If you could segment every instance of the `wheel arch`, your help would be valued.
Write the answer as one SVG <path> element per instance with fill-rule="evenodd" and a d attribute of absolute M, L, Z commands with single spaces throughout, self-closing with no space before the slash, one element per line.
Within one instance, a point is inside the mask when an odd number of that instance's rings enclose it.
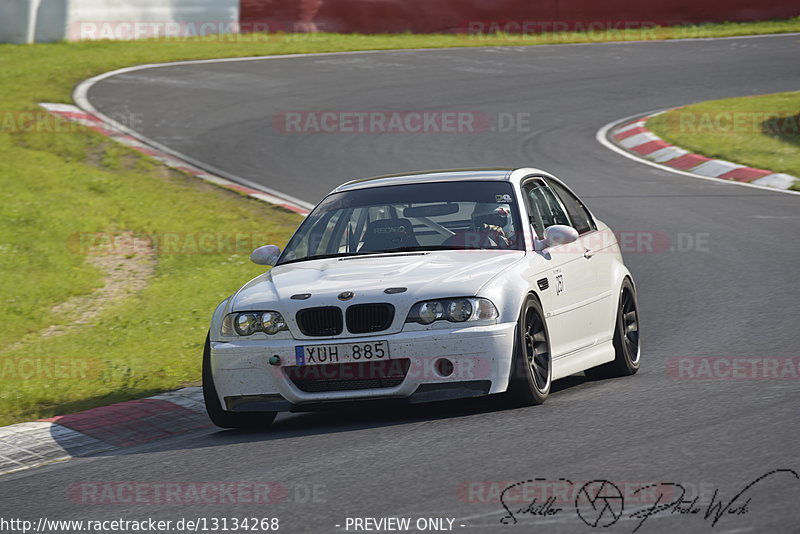
<path fill-rule="evenodd" d="M 544 310 L 546 301 L 536 290 L 535 284 L 525 262 L 519 262 L 509 270 L 505 270 L 502 276 L 495 276 L 479 289 L 477 296 L 487 298 L 493 302 L 499 311 L 499 322 L 507 323 L 517 321 L 524 301 L 529 295 L 533 295 Z"/>

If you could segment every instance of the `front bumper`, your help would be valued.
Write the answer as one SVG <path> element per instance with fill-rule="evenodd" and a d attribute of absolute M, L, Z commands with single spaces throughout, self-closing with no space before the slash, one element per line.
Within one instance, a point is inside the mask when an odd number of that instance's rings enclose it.
<path fill-rule="evenodd" d="M 322 404 L 352 401 L 387 399 L 405 399 L 409 402 L 424 402 L 469 397 L 502 392 L 507 390 L 516 322 L 491 325 L 407 332 L 358 338 L 314 341 L 285 339 L 281 340 L 241 340 L 234 342 L 211 342 L 211 363 L 215 386 L 221 405 L 230 411 L 289 411 Z M 295 366 L 295 346 L 371 341 L 386 341 L 389 345 L 390 362 L 408 359 L 406 376 L 396 385 L 339 391 L 309 392 L 300 390 L 288 376 L 285 367 Z M 445 357 L 453 363 L 453 372 L 448 376 L 441 375 L 434 362 Z M 281 365 L 270 365 L 268 359 L 275 354 L 280 357 Z"/>

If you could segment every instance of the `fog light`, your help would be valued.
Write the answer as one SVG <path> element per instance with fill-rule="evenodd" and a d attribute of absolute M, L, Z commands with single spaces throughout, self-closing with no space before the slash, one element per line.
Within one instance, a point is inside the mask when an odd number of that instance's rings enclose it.
<path fill-rule="evenodd" d="M 454 370 L 454 365 L 449 359 L 445 358 L 439 358 L 435 363 L 435 368 L 438 374 L 444 377 L 447 377 L 453 374 Z"/>

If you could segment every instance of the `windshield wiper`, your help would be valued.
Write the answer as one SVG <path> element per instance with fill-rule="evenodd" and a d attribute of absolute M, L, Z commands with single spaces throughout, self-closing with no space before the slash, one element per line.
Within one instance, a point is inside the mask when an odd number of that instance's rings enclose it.
<path fill-rule="evenodd" d="M 448 250 L 453 248 L 449 246 L 443 246 L 439 245 L 437 246 L 412 246 L 400 247 L 388 249 L 377 251 L 372 251 L 364 254 L 382 254 L 386 253 L 407 252 L 435 251 L 438 250 Z"/>
<path fill-rule="evenodd" d="M 351 256 L 355 254 L 349 253 L 332 253 L 330 254 L 325 254 L 309 256 L 284 261 L 276 265 L 282 265 L 299 262 L 315 260 L 320 259 L 326 259 L 340 257 Z"/>
<path fill-rule="evenodd" d="M 316 255 L 293 259 L 282 262 L 277 265 L 284 265 L 292 263 L 315 260 L 321 259 L 340 258 L 346 257 L 350 258 L 394 253 L 399 252 L 416 252 L 438 250 L 453 250 L 453 247 L 443 246 L 415 246 L 411 247 L 400 247 L 378 251 L 374 251 L 351 253 L 336 253 Z"/>
<path fill-rule="evenodd" d="M 342 260 L 347 259 L 356 259 L 360 257 L 368 257 L 387 254 L 388 255 L 396 253 L 421 252 L 448 250 L 460 250 L 451 246 L 408 246 L 406 247 L 400 247 L 375 251 L 363 252 L 351 255 L 347 258 L 342 258 Z"/>

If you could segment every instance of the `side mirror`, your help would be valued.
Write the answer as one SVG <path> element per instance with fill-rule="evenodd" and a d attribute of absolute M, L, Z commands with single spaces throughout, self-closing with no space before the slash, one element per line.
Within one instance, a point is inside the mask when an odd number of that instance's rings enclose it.
<path fill-rule="evenodd" d="M 250 260 L 254 263 L 259 265 L 272 266 L 276 264 L 282 250 L 278 246 L 272 245 L 265 245 L 254 250 L 250 256 Z"/>
<path fill-rule="evenodd" d="M 552 247 L 571 243 L 577 240 L 579 236 L 577 230 L 569 226 L 563 225 L 554 225 L 547 227 L 544 231 L 544 239 L 542 240 L 535 239 L 535 250 L 540 251 Z"/>

